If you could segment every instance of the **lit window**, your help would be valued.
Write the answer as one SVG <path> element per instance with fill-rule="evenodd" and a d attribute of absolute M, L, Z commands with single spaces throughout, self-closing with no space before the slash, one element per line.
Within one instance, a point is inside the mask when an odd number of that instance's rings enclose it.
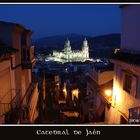
<path fill-rule="evenodd" d="M 124 84 L 124 88 L 123 89 L 129 93 L 130 93 L 131 89 L 132 81 L 132 76 L 131 76 L 127 74 L 125 74 Z"/>

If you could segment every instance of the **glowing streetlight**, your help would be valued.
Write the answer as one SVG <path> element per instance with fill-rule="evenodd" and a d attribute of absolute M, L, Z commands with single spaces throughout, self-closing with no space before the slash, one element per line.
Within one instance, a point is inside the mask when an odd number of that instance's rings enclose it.
<path fill-rule="evenodd" d="M 77 89 L 73 89 L 72 92 L 72 99 L 73 101 L 75 96 L 78 100 L 79 93 L 79 90 Z"/>
<path fill-rule="evenodd" d="M 66 84 L 64 84 L 63 91 L 63 93 L 66 100 L 67 97 L 67 93 Z"/>
<path fill-rule="evenodd" d="M 112 90 L 108 89 L 106 90 L 105 91 L 105 95 L 109 97 L 112 95 Z"/>
<path fill-rule="evenodd" d="M 104 90 L 104 91 L 102 95 L 109 104 L 112 102 L 112 90 L 111 89 L 108 89 Z"/>

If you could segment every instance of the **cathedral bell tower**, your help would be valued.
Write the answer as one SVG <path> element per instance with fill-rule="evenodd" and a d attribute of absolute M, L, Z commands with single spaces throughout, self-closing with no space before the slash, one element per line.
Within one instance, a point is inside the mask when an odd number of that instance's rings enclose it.
<path fill-rule="evenodd" d="M 88 40 L 87 42 L 86 37 L 83 42 L 82 51 L 83 53 L 83 57 L 86 59 L 90 58 L 89 57 L 89 51 Z"/>
<path fill-rule="evenodd" d="M 71 54 L 72 52 L 70 42 L 67 38 L 67 42 L 66 40 L 64 47 L 65 59 L 67 59 L 69 61 L 71 58 Z"/>

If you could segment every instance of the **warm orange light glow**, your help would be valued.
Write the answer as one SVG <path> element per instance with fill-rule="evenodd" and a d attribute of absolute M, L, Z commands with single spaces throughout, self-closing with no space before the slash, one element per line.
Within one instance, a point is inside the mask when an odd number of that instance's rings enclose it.
<path fill-rule="evenodd" d="M 121 104 L 121 97 L 122 99 L 121 94 L 121 89 L 120 89 L 118 84 L 116 84 L 115 86 L 114 84 L 113 91 L 113 105 L 118 106 Z"/>
<path fill-rule="evenodd" d="M 67 97 L 67 93 L 66 84 L 64 84 L 63 92 L 64 94 L 65 100 Z"/>
<path fill-rule="evenodd" d="M 112 95 L 112 90 L 108 89 L 106 90 L 105 91 L 105 95 L 109 97 Z"/>
<path fill-rule="evenodd" d="M 64 94 L 65 93 L 67 92 L 65 87 L 63 90 Z"/>
<path fill-rule="evenodd" d="M 79 89 L 73 89 L 72 92 L 72 99 L 73 101 L 75 96 L 78 100 L 79 93 Z"/>

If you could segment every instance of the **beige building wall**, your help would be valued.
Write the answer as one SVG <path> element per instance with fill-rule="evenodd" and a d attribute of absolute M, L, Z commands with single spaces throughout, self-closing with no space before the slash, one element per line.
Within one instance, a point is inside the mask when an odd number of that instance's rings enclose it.
<path fill-rule="evenodd" d="M 9 105 L 8 105 L 11 101 L 16 95 L 15 84 L 15 78 L 14 73 L 11 69 L 11 63 L 10 58 L 9 60 L 3 61 L 0 63 L 0 123 L 4 123 L 4 116 L 3 114 L 7 112 L 11 109 Z"/>
<path fill-rule="evenodd" d="M 16 67 L 18 68 L 14 69 L 15 79 L 15 89 L 16 89 L 21 91 L 20 93 L 20 95 L 21 93 L 20 98 L 22 98 L 22 91 L 21 88 L 22 90 L 21 86 L 21 82 L 22 72 L 22 68 L 20 67 Z"/>
<path fill-rule="evenodd" d="M 140 87 L 140 83 L 139 79 L 140 75 L 140 68 L 136 67 L 138 66 L 133 66 L 133 67 L 128 64 L 124 62 L 122 62 L 118 64 L 115 64 L 114 75 L 113 91 L 113 95 L 112 106 L 109 111 L 108 111 L 106 115 L 107 115 L 106 120 L 107 121 L 115 123 L 120 123 L 120 117 L 116 117 L 116 114 L 122 115 L 127 120 L 129 116 L 129 111 L 128 109 L 138 106 L 140 106 L 140 99 L 136 97 Z M 134 85 L 130 93 L 126 92 L 123 88 L 124 79 L 123 79 L 125 72 L 125 70 L 128 70 L 132 72 L 137 78 L 137 82 L 133 79 L 132 80 L 132 85 Z M 113 115 L 114 110 L 117 110 L 115 111 L 118 112 Z M 136 82 L 136 84 L 134 83 Z"/>
<path fill-rule="evenodd" d="M 121 114 L 114 108 L 111 106 L 109 109 L 106 105 L 105 112 L 105 123 L 109 124 L 107 123 L 112 124 L 120 124 L 120 116 Z"/>
<path fill-rule="evenodd" d="M 10 68 L 8 61 L 6 62 L 8 63 L 3 63 L 1 64 L 0 62 L 0 66 L 4 66 L 4 64 L 7 64 L 7 66 L 0 70 L 0 101 L 3 103 L 9 103 L 10 102 L 11 94 L 10 96 L 11 83 Z"/>
<path fill-rule="evenodd" d="M 3 106 L 1 106 L 1 103 L 10 103 L 11 101 L 11 95 L 14 96 L 18 93 L 20 98 L 17 100 L 21 102 L 23 101 L 23 104 L 21 105 L 26 105 L 26 107 L 28 106 L 26 100 L 27 96 L 26 98 L 25 95 L 32 82 L 32 69 L 22 69 L 22 63 L 21 59 L 22 55 L 22 32 L 25 31 L 26 33 L 25 38 L 26 44 L 29 48 L 30 46 L 30 39 L 32 32 L 23 28 L 22 26 L 18 26 L 13 24 L 5 23 L 0 23 L 0 29 L 2 32 L 2 34 L 0 34 L 0 38 L 5 44 L 18 50 L 13 56 L 12 54 L 10 59 L 9 57 L 9 60 L 5 60 L 1 62 L 0 63 L 0 123 L 4 123 L 4 118 L 1 117 L 1 114 L 3 114 Z M 38 87 L 36 86 L 30 100 L 30 110 L 31 108 L 30 115 L 30 121 L 33 122 L 33 120 L 37 117 L 38 113 L 37 110 L 38 92 Z M 33 52 L 34 47 L 33 47 L 29 50 Z M 8 107 L 6 111 L 8 111 L 11 109 L 9 108 Z M 31 57 L 35 56 L 34 55 L 32 52 Z M 20 90 L 20 92 L 17 92 L 17 90 Z M 23 97 L 25 99 L 25 103 L 23 99 Z"/>
<path fill-rule="evenodd" d="M 15 55 L 15 59 L 16 65 L 20 65 L 21 63 L 21 47 L 22 49 L 21 42 L 21 35 L 22 29 L 18 28 L 16 29 L 18 30 L 14 30 L 12 33 L 12 42 L 13 40 L 12 45 L 15 49 L 18 49 L 18 51 Z"/>
<path fill-rule="evenodd" d="M 22 93 L 22 97 L 24 97 L 26 93 L 27 92 L 29 87 L 31 86 L 31 81 L 32 83 L 31 78 L 31 70 L 30 69 L 28 70 L 29 69 L 26 69 L 22 70 L 22 76 L 21 74 L 22 79 L 21 86 Z M 23 102 L 23 103 L 25 106 L 27 102 L 26 101 L 26 97 Z"/>
<path fill-rule="evenodd" d="M 34 92 L 34 93 L 30 101 L 29 106 L 30 107 L 29 118 L 30 122 L 33 123 L 34 121 L 38 116 L 37 103 L 39 94 L 38 90 L 38 86 L 37 88 L 38 84 L 36 84 L 36 86 L 33 92 Z"/>
<path fill-rule="evenodd" d="M 114 74 L 113 70 L 111 71 L 105 71 L 98 74 L 98 84 L 101 85 L 106 83 L 112 80 L 113 78 L 113 72 Z"/>

